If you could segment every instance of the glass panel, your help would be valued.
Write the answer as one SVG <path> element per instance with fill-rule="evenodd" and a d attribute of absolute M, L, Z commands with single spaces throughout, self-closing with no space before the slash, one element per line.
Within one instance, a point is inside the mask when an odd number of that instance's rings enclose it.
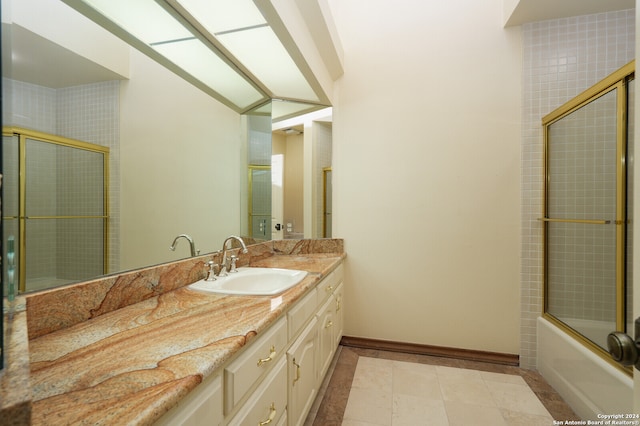
<path fill-rule="evenodd" d="M 271 239 L 271 171 L 263 169 L 252 169 L 251 202 L 252 236 L 258 238 Z"/>
<path fill-rule="evenodd" d="M 230 31 L 266 24 L 266 21 L 252 0 L 179 0 L 178 2 L 186 8 L 193 16 L 197 16 L 202 25 L 212 34 Z"/>
<path fill-rule="evenodd" d="M 132 2 L 128 0 L 83 0 L 87 5 L 120 28 L 120 31 L 112 27 L 107 28 L 146 53 L 157 59 L 153 52 L 157 53 L 179 68 L 177 72 L 187 79 L 191 77 L 225 99 L 229 101 L 237 108 L 244 109 L 255 103 L 266 98 L 245 76 L 227 63 L 214 47 L 200 38 L 196 30 L 188 24 L 176 18 L 157 2 L 153 0 L 139 0 Z M 218 16 L 227 16 L 218 9 L 214 12 Z M 165 61 L 164 66 L 170 66 Z M 259 13 L 258 9 L 252 8 Z"/>
<path fill-rule="evenodd" d="M 262 99 L 263 95 L 251 85 L 239 74 L 218 56 L 207 46 L 198 39 L 196 38 L 152 46 L 153 48 L 172 62 L 179 66 L 188 73 L 235 104 L 244 108 Z"/>
<path fill-rule="evenodd" d="M 32 219 L 26 221 L 26 243 L 27 247 L 26 262 L 26 291 L 32 291 L 95 277 L 104 274 L 104 219 L 96 218 L 88 219 Z"/>
<path fill-rule="evenodd" d="M 616 328 L 616 168 L 617 162 L 616 91 L 611 91 L 551 125 L 549 129 L 548 148 L 548 162 L 547 213 L 550 218 L 565 219 L 609 220 L 610 224 L 558 223 L 547 223 L 547 311 L 605 349 L 607 333 Z"/>
<path fill-rule="evenodd" d="M 635 80 L 630 80 L 627 86 L 628 123 L 627 132 L 627 152 L 626 156 L 627 172 L 626 202 L 627 208 L 627 218 L 634 218 L 633 210 L 634 202 L 633 198 L 634 186 L 634 129 L 635 105 Z M 626 275 L 625 280 L 626 302 L 626 333 L 634 337 L 633 296 L 633 220 L 627 221 L 626 236 Z"/>
<path fill-rule="evenodd" d="M 548 171 L 549 177 L 547 195 L 548 216 L 554 218 L 587 219 L 600 219 L 615 220 L 616 182 L 616 91 L 612 91 L 551 125 L 549 130 L 548 163 Z"/>
<path fill-rule="evenodd" d="M 252 218 L 252 228 L 251 230 L 253 238 L 262 239 L 268 240 L 271 239 L 270 233 L 271 227 L 271 216 L 261 215 L 253 215 Z"/>
<path fill-rule="evenodd" d="M 323 237 L 327 238 L 331 238 L 332 234 L 332 171 L 328 169 L 325 173 L 325 194 L 324 198 L 325 202 L 325 207 L 324 218 L 325 222 L 324 229 L 324 233 Z"/>
<path fill-rule="evenodd" d="M 103 216 L 105 211 L 104 198 L 104 154 L 30 139 L 27 139 L 26 154 L 27 159 L 26 216 Z"/>
<path fill-rule="evenodd" d="M 275 95 L 279 97 L 308 100 L 309 101 L 319 101 L 319 99 L 305 78 L 272 29 L 268 26 L 254 28 L 217 35 L 217 37 L 232 54 Z"/>
<path fill-rule="evenodd" d="M 616 292 L 615 225 L 598 225 L 575 223 L 548 223 L 547 242 L 548 312 L 605 349 L 607 333 L 616 328 Z"/>
<path fill-rule="evenodd" d="M 2 210 L 3 220 L 2 220 L 4 244 L 3 245 L 3 259 L 8 259 L 7 255 L 8 243 L 9 239 L 13 237 L 14 258 L 13 264 L 12 279 L 10 283 L 8 265 L 5 261 L 4 265 L 3 278 L 5 283 L 3 295 L 7 296 L 10 284 L 14 289 L 11 291 L 17 292 L 19 279 L 19 232 L 19 137 L 15 135 L 3 136 L 2 155 L 2 168 L 3 172 L 2 185 Z"/>

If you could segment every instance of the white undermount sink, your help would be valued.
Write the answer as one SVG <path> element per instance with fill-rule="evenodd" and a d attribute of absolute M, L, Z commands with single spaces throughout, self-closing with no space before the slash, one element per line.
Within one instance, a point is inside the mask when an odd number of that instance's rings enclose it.
<path fill-rule="evenodd" d="M 307 271 L 276 268 L 240 267 L 237 272 L 231 273 L 224 277 L 216 277 L 215 281 L 200 280 L 188 286 L 192 290 L 215 293 L 239 295 L 274 295 L 282 292 L 292 287 L 302 281 L 307 276 Z"/>

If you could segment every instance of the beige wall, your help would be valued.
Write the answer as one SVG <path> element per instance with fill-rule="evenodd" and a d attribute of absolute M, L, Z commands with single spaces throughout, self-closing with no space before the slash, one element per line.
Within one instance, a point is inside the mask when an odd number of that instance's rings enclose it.
<path fill-rule="evenodd" d="M 345 238 L 346 260 L 346 335 L 518 354 L 519 338 L 519 276 L 521 41 L 519 28 L 502 29 L 502 0 L 478 1 L 425 2 L 420 0 L 370 1 L 365 8 L 356 0 L 334 0 L 331 4 L 345 53 L 345 70 L 334 95 L 334 236 Z"/>
<path fill-rule="evenodd" d="M 286 138 L 286 146 L 284 168 L 284 214 L 283 218 L 285 226 L 285 236 L 287 235 L 286 226 L 287 223 L 293 223 L 293 233 L 304 233 L 304 217 L 303 213 L 304 201 L 303 175 L 304 169 L 304 148 L 303 135 L 288 135 Z"/>
<path fill-rule="evenodd" d="M 236 113 L 132 48 L 131 55 L 131 79 L 121 84 L 121 218 L 121 267 L 127 268 L 185 257 L 189 254 L 187 241 L 181 241 L 175 253 L 167 250 L 176 235 L 183 233 L 191 234 L 202 253 L 219 250 L 225 237 L 240 231 L 240 198 L 241 142 L 240 115 Z"/>

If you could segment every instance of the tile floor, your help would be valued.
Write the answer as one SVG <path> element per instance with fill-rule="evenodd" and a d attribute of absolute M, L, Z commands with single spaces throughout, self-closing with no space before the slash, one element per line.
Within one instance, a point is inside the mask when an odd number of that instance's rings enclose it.
<path fill-rule="evenodd" d="M 429 356 L 344 347 L 340 347 L 331 376 L 327 379 L 318 399 L 318 406 L 314 407 L 305 425 L 324 426 L 397 426 L 438 425 L 453 426 L 462 425 L 485 426 L 512 425 L 543 426 L 552 425 L 554 420 L 576 420 L 580 419 L 538 373 L 510 366 Z"/>

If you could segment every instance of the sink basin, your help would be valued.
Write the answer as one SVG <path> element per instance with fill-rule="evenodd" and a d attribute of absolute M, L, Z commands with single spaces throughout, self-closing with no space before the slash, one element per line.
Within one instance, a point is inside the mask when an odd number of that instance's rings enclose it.
<path fill-rule="evenodd" d="M 239 295 L 274 295 L 282 292 L 292 287 L 302 281 L 307 275 L 306 271 L 275 268 L 242 267 L 235 273 L 230 273 L 225 277 L 219 277 L 214 281 L 210 281 L 200 280 L 188 286 L 189 289 L 206 292 Z"/>

